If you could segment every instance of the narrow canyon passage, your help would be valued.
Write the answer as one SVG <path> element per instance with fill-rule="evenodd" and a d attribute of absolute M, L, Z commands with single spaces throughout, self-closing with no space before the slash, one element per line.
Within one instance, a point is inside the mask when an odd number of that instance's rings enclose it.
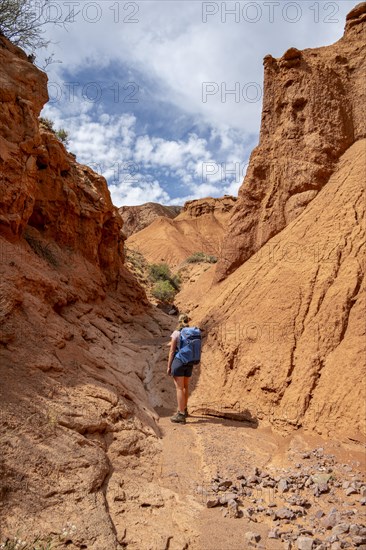
<path fill-rule="evenodd" d="M 349 488 L 355 483 L 364 486 L 365 456 L 361 445 L 352 442 L 344 443 L 325 441 L 319 436 L 309 435 L 301 430 L 288 435 L 280 435 L 267 426 L 256 425 L 242 420 L 238 421 L 202 413 L 202 409 L 192 406 L 185 426 L 169 422 L 176 405 L 172 379 L 165 374 L 166 353 L 163 349 L 157 357 L 154 380 L 159 380 L 151 394 L 151 400 L 165 404 L 154 408 L 159 415 L 160 443 L 160 455 L 155 463 L 150 482 L 145 486 L 136 481 L 136 508 L 128 510 L 125 518 L 128 522 L 123 542 L 126 548 L 161 550 L 243 550 L 249 548 L 275 549 L 295 548 L 306 539 L 323 540 L 333 534 L 326 522 L 336 517 L 336 524 L 347 521 L 357 525 L 365 525 L 365 514 L 360 504 L 360 496 Z M 193 389 L 199 373 L 199 366 L 192 380 Z M 238 503 L 232 508 L 229 501 Z"/>

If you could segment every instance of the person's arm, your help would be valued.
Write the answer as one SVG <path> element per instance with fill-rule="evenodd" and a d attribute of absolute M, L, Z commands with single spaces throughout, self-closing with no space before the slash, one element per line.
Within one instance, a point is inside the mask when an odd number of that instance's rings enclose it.
<path fill-rule="evenodd" d="M 173 361 L 177 345 L 177 340 L 174 338 L 172 338 L 170 343 L 170 347 L 168 361 L 167 373 L 170 374 L 171 370 L 171 366 Z"/>

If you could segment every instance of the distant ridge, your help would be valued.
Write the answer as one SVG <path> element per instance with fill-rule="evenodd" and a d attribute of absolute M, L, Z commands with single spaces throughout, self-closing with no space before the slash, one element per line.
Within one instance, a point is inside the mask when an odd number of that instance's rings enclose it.
<path fill-rule="evenodd" d="M 183 207 L 177 206 L 167 206 L 153 202 L 148 202 L 141 205 L 135 206 L 123 206 L 119 208 L 119 212 L 123 220 L 123 232 L 128 237 L 150 225 L 157 217 L 165 217 L 173 220 L 181 211 Z"/>

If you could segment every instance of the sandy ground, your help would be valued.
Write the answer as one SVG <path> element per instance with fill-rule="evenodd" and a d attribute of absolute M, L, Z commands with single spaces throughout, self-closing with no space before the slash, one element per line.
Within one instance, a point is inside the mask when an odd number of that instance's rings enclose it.
<path fill-rule="evenodd" d="M 256 468 L 284 477 L 297 466 L 298 473 L 311 466 L 315 471 L 320 462 L 312 455 L 310 459 L 301 459 L 302 455 L 320 448 L 325 456 L 334 455 L 336 462 L 333 471 L 343 483 L 347 476 L 362 476 L 365 469 L 365 453 L 359 445 L 324 440 L 298 431 L 294 435 L 283 437 L 273 432 L 270 428 L 254 427 L 249 423 L 201 415 L 193 411 L 186 425 L 177 425 L 170 422 L 171 409 L 158 408 L 162 437 L 162 457 L 160 466 L 159 485 L 176 493 L 179 506 L 173 522 L 175 529 L 165 548 L 172 550 L 187 548 L 194 550 L 242 550 L 253 547 L 270 549 L 285 549 L 283 540 L 268 539 L 268 532 L 276 525 L 270 517 L 259 515 L 254 520 L 244 517 L 236 518 L 224 517 L 226 507 L 207 508 L 206 501 L 213 495 L 211 479 L 219 474 L 222 478 L 236 482 L 236 478 L 242 474 L 249 476 Z M 310 496 L 311 504 L 306 518 L 300 518 L 281 526 L 282 531 L 293 530 L 297 526 L 312 527 L 314 536 L 318 535 L 316 524 L 311 517 L 320 509 L 326 514 L 334 505 L 342 510 L 355 504 L 356 499 L 343 498 L 339 487 L 332 495 Z M 281 506 L 283 496 L 271 489 L 254 489 L 251 499 L 243 499 L 239 509 L 243 510 L 254 502 L 260 502 L 265 507 L 271 501 Z M 256 546 L 251 546 L 245 538 L 245 533 L 254 531 L 262 537 Z M 354 521 L 365 525 L 365 514 L 358 505 Z M 176 545 L 176 533 L 184 534 L 185 546 L 181 541 Z"/>

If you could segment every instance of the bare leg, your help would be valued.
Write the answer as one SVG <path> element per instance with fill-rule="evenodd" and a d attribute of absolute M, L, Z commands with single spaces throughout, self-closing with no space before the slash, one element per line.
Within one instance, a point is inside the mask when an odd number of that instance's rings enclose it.
<path fill-rule="evenodd" d="M 174 377 L 174 381 L 176 388 L 177 399 L 178 407 L 178 411 L 182 413 L 184 413 L 185 407 L 185 392 L 184 383 L 185 377 Z"/>
<path fill-rule="evenodd" d="M 184 406 L 185 410 L 187 407 L 189 395 L 189 384 L 190 378 L 188 377 L 184 377 L 184 389 L 185 407 Z"/>

